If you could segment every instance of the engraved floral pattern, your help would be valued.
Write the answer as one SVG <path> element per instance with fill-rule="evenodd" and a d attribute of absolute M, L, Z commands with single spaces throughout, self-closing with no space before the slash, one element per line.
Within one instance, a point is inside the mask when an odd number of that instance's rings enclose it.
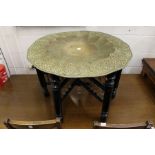
<path fill-rule="evenodd" d="M 36 41 L 29 47 L 27 55 L 28 60 L 37 68 L 45 72 L 65 77 L 73 78 L 78 77 L 94 77 L 106 75 L 113 72 L 124 68 L 128 63 L 132 56 L 131 50 L 127 44 L 121 40 L 113 36 L 101 32 L 87 31 L 76 31 L 74 32 L 64 32 L 45 36 L 41 38 Z"/>

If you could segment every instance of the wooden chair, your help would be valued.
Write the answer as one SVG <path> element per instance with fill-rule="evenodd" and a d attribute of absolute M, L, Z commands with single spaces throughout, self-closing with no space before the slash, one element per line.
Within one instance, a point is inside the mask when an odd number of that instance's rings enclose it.
<path fill-rule="evenodd" d="M 5 126 L 9 129 L 60 129 L 61 127 L 61 123 L 59 118 L 55 118 L 57 119 L 48 120 L 40 121 L 24 121 L 14 120 L 8 119 L 5 121 L 4 122 Z"/>
<path fill-rule="evenodd" d="M 108 124 L 96 121 L 95 121 L 93 125 L 93 128 L 96 129 L 153 129 L 154 127 L 153 128 L 153 123 L 151 121 L 147 121 L 144 123 L 127 124 Z"/>

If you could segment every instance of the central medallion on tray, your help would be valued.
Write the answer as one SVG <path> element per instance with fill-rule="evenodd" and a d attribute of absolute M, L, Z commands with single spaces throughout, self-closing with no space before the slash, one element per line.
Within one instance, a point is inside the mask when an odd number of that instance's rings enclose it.
<path fill-rule="evenodd" d="M 67 43 L 66 43 L 64 47 L 64 49 L 67 55 L 68 54 L 74 56 L 81 56 L 79 57 L 85 56 L 94 55 L 96 50 L 96 49 L 95 45 L 91 44 L 89 44 L 89 43 L 85 41 L 86 42 L 80 41 L 71 41 Z"/>

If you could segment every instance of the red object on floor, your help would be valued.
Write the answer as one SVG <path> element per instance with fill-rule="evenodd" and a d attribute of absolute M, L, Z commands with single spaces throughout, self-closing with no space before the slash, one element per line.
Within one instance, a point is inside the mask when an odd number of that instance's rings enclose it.
<path fill-rule="evenodd" d="M 7 78 L 8 80 L 6 69 L 4 65 L 2 64 L 0 64 L 0 86 L 4 85 L 5 82 L 6 84 Z"/>

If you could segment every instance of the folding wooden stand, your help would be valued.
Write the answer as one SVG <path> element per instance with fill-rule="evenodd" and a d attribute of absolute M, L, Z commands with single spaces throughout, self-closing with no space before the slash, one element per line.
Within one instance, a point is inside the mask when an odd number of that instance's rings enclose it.
<path fill-rule="evenodd" d="M 38 78 L 43 89 L 45 97 L 46 96 L 50 95 L 49 94 L 48 90 L 47 85 L 52 85 L 52 90 L 54 98 L 54 102 L 55 106 L 56 117 L 58 117 L 62 120 L 63 120 L 62 107 L 62 102 L 63 100 L 77 84 L 78 85 L 82 86 L 89 92 L 97 99 L 101 102 L 103 103 L 102 106 L 100 117 L 100 121 L 102 122 L 106 122 L 108 114 L 108 111 L 111 99 L 115 97 L 119 83 L 120 78 L 122 70 L 117 71 L 110 74 L 105 77 L 105 82 L 103 83 L 96 78 L 64 78 L 54 75 L 49 74 L 41 71 L 36 68 Z M 92 84 L 98 87 L 102 91 L 104 91 L 104 95 L 103 96 L 99 96 L 96 91 L 92 89 L 90 85 L 92 85 Z M 63 91 L 61 90 L 67 85 L 67 90 Z M 70 83 L 69 85 L 66 84 Z M 87 83 L 86 81 L 87 79 Z"/>

